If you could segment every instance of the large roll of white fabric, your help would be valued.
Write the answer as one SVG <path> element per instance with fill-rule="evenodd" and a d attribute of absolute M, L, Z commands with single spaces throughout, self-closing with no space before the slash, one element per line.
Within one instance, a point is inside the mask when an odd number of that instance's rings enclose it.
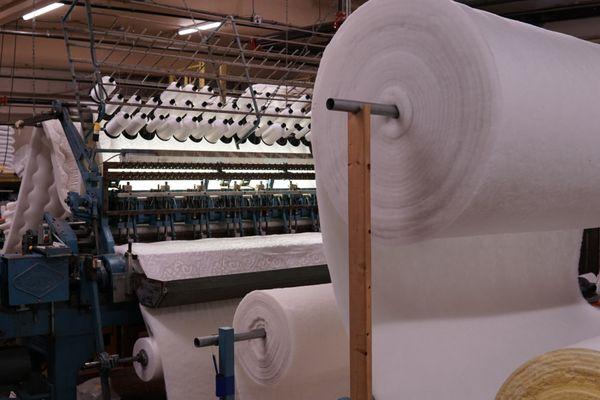
<path fill-rule="evenodd" d="M 312 129 L 323 240 L 337 299 L 347 319 L 348 304 L 347 141 L 347 114 L 324 109 L 327 97 L 396 104 L 402 116 L 398 120 L 377 116 L 372 117 L 371 145 L 373 304 L 373 370 L 374 396 L 379 400 L 492 399 L 508 376 L 526 360 L 595 336 L 600 329 L 600 314 L 582 299 L 576 279 L 582 228 L 600 226 L 600 164 L 597 103 L 600 98 L 600 80 L 594 69 L 600 62 L 600 46 L 488 14 L 448 0 L 372 0 L 353 13 L 340 29 L 324 53 L 314 90 Z"/>
<path fill-rule="evenodd" d="M 306 399 L 323 400 L 337 399 L 348 393 L 349 383 L 348 354 L 347 350 L 348 342 L 347 336 L 337 309 L 331 284 L 290 288 L 254 291 L 247 295 L 238 306 L 234 318 L 234 327 L 237 332 L 246 332 L 254 329 L 265 328 L 266 338 L 236 343 L 236 380 L 240 398 L 245 400 L 294 399 L 302 400 Z"/>
<path fill-rule="evenodd" d="M 600 63 L 600 47 L 592 43 L 505 19 L 446 0 L 373 0 L 356 11 L 337 33 L 323 56 L 315 87 L 313 119 L 313 130 L 329 133 L 314 139 L 321 193 L 327 193 L 341 217 L 346 217 L 346 169 L 340 167 L 346 160 L 346 114 L 324 110 L 325 98 L 332 97 L 396 104 L 402 114 L 399 120 L 381 117 L 373 118 L 372 150 L 377 154 L 372 164 L 374 234 L 379 238 L 398 243 L 408 243 L 430 238 L 519 231 L 559 229 L 598 225 L 600 217 L 596 205 L 600 200 L 600 177 L 595 167 L 600 166 L 599 137 L 596 133 L 600 118 L 596 105 L 600 97 L 600 79 L 594 67 Z"/>

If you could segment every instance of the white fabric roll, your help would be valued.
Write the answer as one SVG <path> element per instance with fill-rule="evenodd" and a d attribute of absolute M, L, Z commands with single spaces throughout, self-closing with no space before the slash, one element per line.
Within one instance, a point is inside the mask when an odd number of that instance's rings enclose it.
<path fill-rule="evenodd" d="M 446 0 L 402 1 L 373 0 L 359 9 L 341 28 L 325 51 L 315 86 L 313 127 L 320 132 L 315 149 L 321 191 L 330 196 L 337 212 L 346 219 L 346 169 L 341 167 L 347 157 L 346 114 L 324 110 L 326 98 L 333 97 L 396 104 L 402 116 L 399 120 L 376 116 L 372 121 L 372 149 L 375 154 L 372 165 L 373 225 L 375 237 L 395 243 L 409 243 L 428 238 L 520 231 L 561 229 L 599 225 L 600 177 L 594 166 L 600 165 L 600 153 L 592 151 L 599 146 L 600 136 L 594 133 L 600 121 L 596 105 L 600 96 L 600 80 L 593 66 L 600 64 L 600 47 L 592 43 L 502 18 Z M 357 63 L 356 49 L 361 49 L 360 59 Z"/>
<path fill-rule="evenodd" d="M 331 284 L 301 287 L 255 291 L 247 295 L 238 306 L 234 318 L 234 327 L 237 332 L 246 332 L 254 329 L 265 328 L 266 338 L 236 343 L 236 379 L 241 398 L 245 400 L 294 399 L 313 399 L 317 400 L 336 399 L 348 393 L 349 384 L 348 347 L 347 335 L 338 312 Z"/>
<path fill-rule="evenodd" d="M 600 62 L 600 46 L 488 14 L 447 0 L 371 0 L 352 14 L 339 30 L 323 55 L 315 86 L 312 127 L 320 214 L 326 255 L 339 305 L 347 318 L 348 303 L 347 144 L 347 114 L 324 109 L 327 97 L 397 104 L 402 118 L 396 120 L 379 116 L 372 117 L 371 144 L 373 304 L 373 367 L 374 395 L 378 400 L 407 399 L 446 399 L 477 400 L 493 398 L 506 378 L 522 363 L 541 354 L 596 336 L 600 328 L 599 314 L 582 299 L 576 279 L 582 228 L 600 225 L 600 177 L 595 171 L 600 162 L 600 137 L 595 133 L 600 117 L 595 105 L 600 97 L 600 80 L 592 67 Z"/>
<path fill-rule="evenodd" d="M 194 347 L 193 342 L 194 337 L 212 335 L 217 333 L 219 326 L 230 326 L 237 305 L 239 300 L 230 300 L 154 309 L 140 306 L 150 337 L 158 345 L 168 400 L 213 400 L 215 396 L 215 375 L 212 358 L 213 354 L 218 355 L 218 348 L 210 347 L 198 349 Z"/>
<path fill-rule="evenodd" d="M 135 357 L 141 351 L 145 352 L 147 359 L 147 364 L 143 365 L 139 362 L 134 362 L 133 364 L 136 374 L 142 381 L 147 382 L 163 378 L 162 361 L 160 355 L 160 351 L 155 340 L 149 337 L 138 338 L 134 344 L 132 353 Z"/>

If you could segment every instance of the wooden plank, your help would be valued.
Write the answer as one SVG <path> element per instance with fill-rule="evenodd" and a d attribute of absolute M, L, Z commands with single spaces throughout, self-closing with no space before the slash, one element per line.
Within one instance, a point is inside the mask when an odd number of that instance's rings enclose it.
<path fill-rule="evenodd" d="M 365 105 L 360 113 L 354 114 L 348 113 L 348 211 L 349 243 L 349 290 L 350 356 L 351 400 L 371 400 L 372 392 L 371 318 L 371 221 L 370 188 L 370 107 Z"/>

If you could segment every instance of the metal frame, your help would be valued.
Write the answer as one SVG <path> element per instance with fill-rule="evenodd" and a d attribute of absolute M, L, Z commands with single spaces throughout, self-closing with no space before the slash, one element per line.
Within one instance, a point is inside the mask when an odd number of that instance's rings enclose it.
<path fill-rule="evenodd" d="M 74 0 L 62 21 L 62 28 L 75 90 L 75 100 L 80 117 L 89 103 L 89 90 L 101 80 L 101 71 L 117 78 L 121 94 L 127 96 L 137 93 L 145 100 L 165 90 L 173 77 L 212 85 L 222 97 L 226 95 L 239 96 L 247 88 L 255 84 L 269 84 L 286 88 L 280 95 L 263 98 L 267 103 L 275 99 L 300 96 L 312 90 L 321 56 L 332 35 L 289 26 L 253 23 L 231 16 L 210 16 L 200 11 L 159 4 L 144 3 L 145 12 L 138 14 L 116 11 L 108 7 L 85 0 L 86 24 L 82 25 L 70 17 L 78 0 Z M 193 21 L 199 19 L 221 23 L 214 31 L 179 37 L 176 32 L 179 26 L 173 26 L 173 30 L 154 32 L 144 29 L 140 32 L 131 28 L 132 24 L 152 21 L 145 16 L 153 11 L 160 15 L 166 14 L 189 18 Z M 306 37 L 301 39 L 287 40 L 268 35 L 275 30 L 284 33 L 302 32 Z M 258 95 L 250 91 L 255 113 L 258 121 L 263 114 L 257 105 Z M 76 49 L 89 48 L 90 57 L 74 56 Z M 240 33 L 239 25 L 252 28 L 260 34 Z M 101 18 L 112 18 L 108 26 L 99 26 L 94 22 Z M 248 114 L 242 111 L 210 110 L 215 113 Z M 161 104 L 158 109 L 178 109 Z M 223 72 L 220 66 L 227 66 L 231 72 Z M 101 107 L 111 102 L 103 101 Z"/>

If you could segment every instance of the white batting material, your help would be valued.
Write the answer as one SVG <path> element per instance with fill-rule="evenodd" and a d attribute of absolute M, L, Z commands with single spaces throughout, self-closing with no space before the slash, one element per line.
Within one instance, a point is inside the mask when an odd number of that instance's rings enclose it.
<path fill-rule="evenodd" d="M 318 73 L 313 102 L 313 141 L 316 166 L 319 206 L 326 255 L 339 304 L 347 318 L 348 303 L 347 190 L 347 114 L 324 109 L 327 97 L 397 104 L 402 118 L 397 120 L 378 116 L 372 117 L 373 319 L 373 365 L 374 395 L 378 400 L 405 399 L 490 399 L 513 370 L 532 357 L 595 336 L 600 329 L 600 314 L 582 300 L 576 278 L 582 227 L 600 226 L 600 145 L 598 104 L 600 83 L 595 66 L 600 65 L 600 46 L 488 14 L 447 0 L 372 0 L 350 15 L 327 48 Z"/>
<path fill-rule="evenodd" d="M 17 202 L 7 204 L 1 216 L 6 220 L 0 227 L 4 231 L 6 238 L 2 253 L 16 253 L 21 251 L 20 247 L 23 234 L 29 229 L 36 229 L 42 221 L 43 214 L 47 212 L 58 218 L 67 218 L 71 213 L 65 202 L 68 191 L 80 192 L 82 188 L 82 180 L 76 163 L 61 125 L 58 119 L 42 122 L 43 128 L 35 128 L 31 140 L 28 160 L 23 174 Z"/>

